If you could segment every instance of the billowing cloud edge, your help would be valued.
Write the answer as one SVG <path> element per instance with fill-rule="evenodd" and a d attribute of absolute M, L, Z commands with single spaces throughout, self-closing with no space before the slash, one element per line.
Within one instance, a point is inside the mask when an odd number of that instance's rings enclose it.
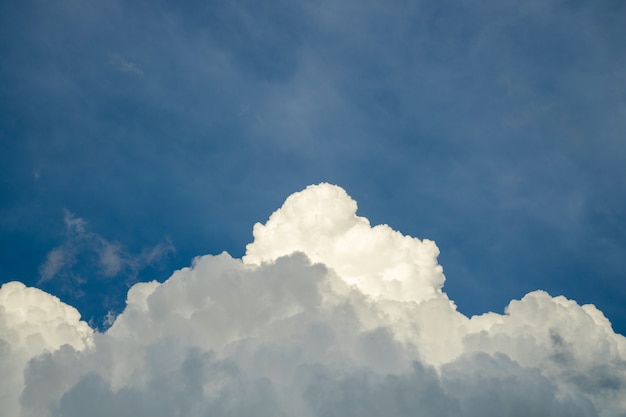
<path fill-rule="evenodd" d="M 434 242 L 405 236 L 385 225 L 371 226 L 368 220 L 356 215 L 357 205 L 342 188 L 322 182 L 290 196 L 265 224 L 254 225 L 254 239 L 241 260 L 224 253 L 196 258 L 191 267 L 176 271 L 166 282 L 136 283 L 128 292 L 126 308 L 104 334 L 91 330 L 75 309 L 43 291 L 13 282 L 0 287 L 0 360 L 4 411 L 15 416 L 74 416 L 99 410 L 100 415 L 189 415 L 251 413 L 258 415 L 413 415 L 417 409 L 429 415 L 507 415 L 514 409 L 526 415 L 575 415 L 626 416 L 626 338 L 614 332 L 605 316 L 596 308 L 538 290 L 510 303 L 503 314 L 487 313 L 469 318 L 459 312 L 443 290 L 444 271 L 437 261 L 439 250 Z"/>

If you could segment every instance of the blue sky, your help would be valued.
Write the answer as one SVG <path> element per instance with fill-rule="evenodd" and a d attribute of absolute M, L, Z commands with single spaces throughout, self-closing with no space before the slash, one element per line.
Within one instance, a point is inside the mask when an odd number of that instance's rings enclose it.
<path fill-rule="evenodd" d="M 263 222 L 292 193 L 324 180 L 342 186 L 359 204 L 359 214 L 409 235 L 436 240 L 447 279 L 444 289 L 465 315 L 502 310 L 511 301 L 537 288 L 599 307 L 619 333 L 626 334 L 626 193 L 626 25 L 626 5 L 619 1 L 484 1 L 477 4 L 444 0 L 382 2 L 349 0 L 340 2 L 323 1 L 105 2 L 1 2 L 0 15 L 0 279 L 40 287 L 76 307 L 97 326 L 104 326 L 106 312 L 120 313 L 129 286 L 138 281 L 163 280 L 194 257 L 226 251 L 241 258 L 255 222 Z M 55 250 L 64 255 L 55 268 L 50 258 Z"/>

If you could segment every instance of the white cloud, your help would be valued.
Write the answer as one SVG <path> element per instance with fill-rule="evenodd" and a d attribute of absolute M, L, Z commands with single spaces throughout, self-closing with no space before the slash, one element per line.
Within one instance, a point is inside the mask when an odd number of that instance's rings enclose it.
<path fill-rule="evenodd" d="M 77 349 L 83 349 L 93 343 L 93 332 L 85 322 L 80 321 L 80 314 L 76 309 L 63 303 L 57 298 L 35 288 L 30 288 L 18 282 L 9 282 L 0 286 L 0 376 L 0 402 L 3 414 L 7 416 L 19 416 L 19 397 L 24 386 L 23 371 L 29 360 L 45 352 L 55 351 L 65 344 Z"/>
<path fill-rule="evenodd" d="M 280 210 L 276 211 L 265 225 L 259 224 L 254 225 L 254 242 L 248 245 L 244 262 L 249 263 L 269 262 L 298 250 L 306 253 L 312 261 L 323 263 L 336 271 L 348 284 L 357 286 L 364 293 L 372 296 L 402 301 L 420 301 L 445 296 L 441 291 L 444 281 L 443 268 L 436 262 L 439 251 L 434 242 L 405 236 L 386 225 L 371 227 L 367 219 L 356 215 L 357 205 L 343 189 L 327 184 L 321 184 L 291 195 Z"/>
<path fill-rule="evenodd" d="M 166 282 L 138 283 L 128 291 L 127 306 L 106 332 L 92 335 L 73 310 L 43 292 L 12 282 L 0 295 L 13 292 L 35 294 L 31 302 L 12 297 L 12 308 L 0 308 L 1 364 L 12 367 L 3 391 L 14 416 L 155 416 L 244 415 L 267 416 L 506 416 L 623 416 L 626 412 L 626 338 L 613 332 L 607 319 L 594 307 L 537 291 L 511 302 L 504 314 L 488 313 L 470 318 L 460 314 L 442 290 L 443 274 L 436 260 L 438 252 L 435 243 L 404 236 L 386 226 L 371 227 L 366 219 L 356 216 L 356 203 L 340 188 L 323 183 L 295 194 L 263 225 L 255 225 L 255 237 L 242 261 L 225 254 L 195 258 L 192 266 L 175 272 Z M 40 306 L 40 313 L 16 315 L 15 311 L 35 311 L 32 305 Z"/>

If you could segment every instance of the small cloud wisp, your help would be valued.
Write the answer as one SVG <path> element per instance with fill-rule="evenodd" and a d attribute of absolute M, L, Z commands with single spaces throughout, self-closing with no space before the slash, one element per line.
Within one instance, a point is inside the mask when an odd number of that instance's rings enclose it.
<path fill-rule="evenodd" d="M 110 278 L 118 276 L 123 272 L 130 278 L 136 277 L 137 273 L 147 266 L 154 265 L 176 250 L 169 239 L 151 248 L 144 249 L 140 254 L 132 254 L 128 252 L 117 242 L 109 241 L 97 233 L 88 231 L 86 221 L 65 210 L 64 217 L 65 229 L 65 239 L 63 243 L 50 251 L 47 255 L 45 261 L 39 268 L 40 278 L 38 282 L 40 284 L 59 277 L 80 282 L 86 280 L 73 270 L 79 261 L 83 259 L 87 262 L 96 266 L 98 271 L 96 278 Z"/>

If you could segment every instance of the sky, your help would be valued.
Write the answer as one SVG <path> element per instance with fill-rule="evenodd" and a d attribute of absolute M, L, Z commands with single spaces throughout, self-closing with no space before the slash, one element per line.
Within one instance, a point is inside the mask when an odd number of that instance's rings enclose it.
<path fill-rule="evenodd" d="M 5 381 L 13 415 L 84 415 L 90 396 L 106 402 L 101 415 L 121 415 L 118 408 L 189 415 L 263 409 L 270 415 L 349 415 L 390 403 L 396 416 L 407 415 L 419 405 L 396 400 L 408 389 L 430 396 L 428 415 L 487 415 L 475 405 L 496 391 L 519 406 L 521 394 L 545 395 L 545 415 L 625 415 L 626 405 L 617 400 L 626 385 L 624 335 L 626 331 L 626 164 L 626 4 L 620 1 L 482 1 L 475 4 L 458 0 L 372 1 L 166 1 L 45 1 L 0 2 L 0 277 L 2 363 L 15 376 Z M 204 381 L 202 393 L 193 392 L 167 410 L 151 400 L 162 391 L 176 393 L 187 377 Z M 47 397 L 39 395 L 51 373 L 66 382 Z M 276 355 L 291 355 L 283 374 L 268 371 Z M 238 403 L 223 390 L 247 391 L 251 402 Z M 215 301 L 220 313 L 194 298 L 191 288 Z M 340 324 L 329 319 L 342 304 L 351 311 Z M 466 392 L 482 377 L 491 393 Z M 293 404 L 284 390 L 292 385 L 303 400 Z M 228 305 L 248 302 L 251 310 L 237 314 Z M 607 350 L 576 339 L 575 328 Z M 55 324 L 28 310 L 39 304 Z M 232 277 L 242 284 L 237 290 L 218 284 Z M 308 284 L 287 284 L 290 275 L 311 279 Z M 519 386 L 501 386 L 494 381 L 516 377 Z M 200 323 L 217 313 L 214 330 Z M 323 352 L 317 337 L 337 347 Z M 414 315 L 426 312 L 434 318 L 430 324 Z M 133 350 L 147 354 L 143 363 L 132 356 Z M 438 333 L 432 323 L 457 330 Z M 289 211 L 290 200 L 307 202 Z M 170 382 L 160 382 L 164 374 L 178 376 Z M 286 219 L 270 221 L 277 209 Z M 207 391 L 222 393 L 209 402 Z M 70 361 L 76 371 L 60 371 Z M 215 338 L 233 327 L 222 342 Z"/>

